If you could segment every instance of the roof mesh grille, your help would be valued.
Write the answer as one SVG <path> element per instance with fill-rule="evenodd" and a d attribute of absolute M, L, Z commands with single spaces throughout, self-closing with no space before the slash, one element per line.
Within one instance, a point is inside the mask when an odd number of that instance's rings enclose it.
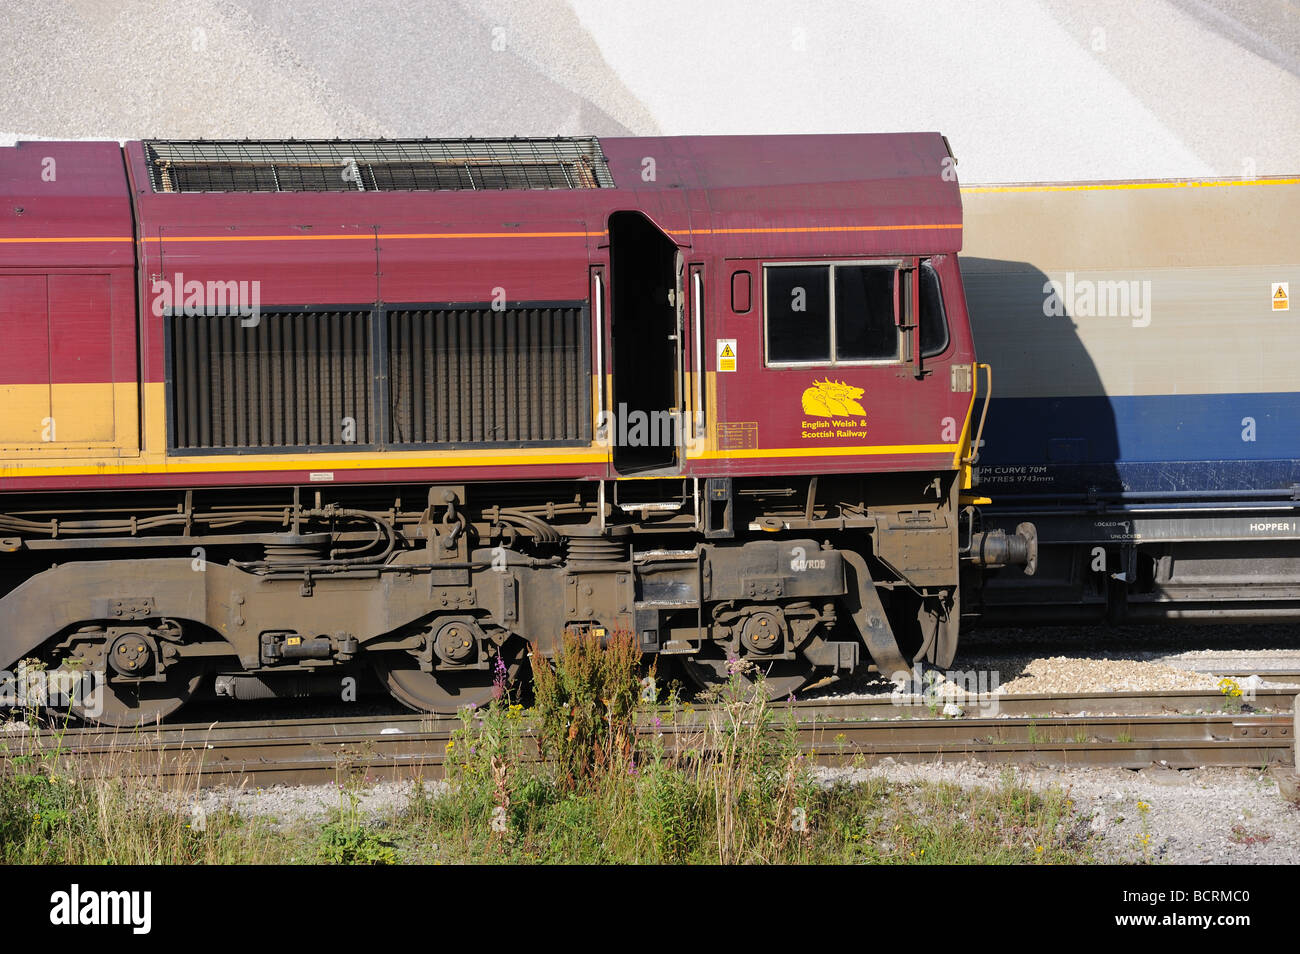
<path fill-rule="evenodd" d="M 615 186 L 598 140 L 594 137 L 489 139 L 225 141 L 216 140 L 170 141 L 152 140 L 143 143 L 154 193 L 210 192 L 347 192 L 457 190 L 543 190 L 608 188 Z"/>

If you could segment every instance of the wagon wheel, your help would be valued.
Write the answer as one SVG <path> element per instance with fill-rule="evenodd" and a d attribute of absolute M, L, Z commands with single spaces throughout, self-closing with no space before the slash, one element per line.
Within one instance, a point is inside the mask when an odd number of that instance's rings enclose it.
<path fill-rule="evenodd" d="M 494 699 L 495 666 L 485 669 L 423 671 L 415 657 L 404 651 L 376 653 L 372 664 L 378 676 L 393 697 L 406 706 L 416 711 L 451 714 L 464 707 L 485 705 Z M 512 682 L 517 678 L 524 656 L 523 651 L 508 644 L 500 650 L 505 660 L 508 680 Z"/>
<path fill-rule="evenodd" d="M 792 660 L 754 661 L 754 668 L 746 667 L 739 676 L 743 686 L 754 686 L 756 676 L 761 674 L 767 699 L 773 701 L 785 699 L 809 683 L 814 675 L 813 666 L 801 659 Z M 683 670 L 693 684 L 705 691 L 725 685 L 730 677 L 728 660 L 722 648 L 715 643 L 706 643 L 697 655 L 680 657 Z"/>

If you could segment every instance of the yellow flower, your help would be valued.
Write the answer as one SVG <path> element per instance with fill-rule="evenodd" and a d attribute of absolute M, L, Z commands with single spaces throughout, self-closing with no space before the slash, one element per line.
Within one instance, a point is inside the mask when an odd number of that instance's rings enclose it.
<path fill-rule="evenodd" d="M 1241 690 L 1239 685 L 1235 680 L 1225 677 L 1219 681 L 1218 686 L 1221 694 L 1235 699 L 1241 695 Z"/>
<path fill-rule="evenodd" d="M 450 740 L 445 744 L 445 750 L 450 753 L 454 748 L 455 744 L 454 740 Z"/>
<path fill-rule="evenodd" d="M 1044 851 L 1044 846 L 1039 845 L 1035 849 L 1036 854 L 1042 854 Z"/>

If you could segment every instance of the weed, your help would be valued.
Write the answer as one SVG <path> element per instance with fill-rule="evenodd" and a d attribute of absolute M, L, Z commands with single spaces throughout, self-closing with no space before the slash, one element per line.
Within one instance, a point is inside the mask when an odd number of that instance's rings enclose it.
<path fill-rule="evenodd" d="M 339 785 L 340 804 L 334 819 L 323 826 L 318 837 L 318 852 L 321 862 L 331 864 L 394 864 L 398 857 L 392 842 L 366 823 L 360 810 L 360 797 L 354 781 Z"/>
<path fill-rule="evenodd" d="M 635 730 L 634 714 L 645 692 L 637 676 L 642 654 L 634 633 L 620 632 L 610 635 L 607 640 L 590 631 L 579 632 L 567 629 L 562 638 L 562 653 L 554 663 L 547 661 L 535 647 L 532 653 L 534 680 L 534 711 L 542 753 L 558 766 L 557 783 L 566 791 L 575 791 L 586 781 L 630 765 Z M 653 671 L 647 683 L 653 687 Z"/>
<path fill-rule="evenodd" d="M 1137 805 L 1139 816 L 1140 832 L 1137 836 L 1137 841 L 1141 854 L 1143 864 L 1151 864 L 1151 858 L 1150 848 L 1151 840 L 1149 818 L 1151 807 L 1146 801 L 1138 800 Z"/>
<path fill-rule="evenodd" d="M 1242 708 L 1242 700 L 1243 692 L 1240 686 L 1234 679 L 1224 677 L 1220 679 L 1217 686 L 1224 700 L 1223 707 L 1224 711 L 1232 713 L 1240 712 Z"/>
<path fill-rule="evenodd" d="M 1229 840 L 1236 844 L 1246 845 L 1267 844 L 1273 836 L 1261 830 L 1250 830 L 1243 824 L 1237 823 L 1232 826 Z"/>

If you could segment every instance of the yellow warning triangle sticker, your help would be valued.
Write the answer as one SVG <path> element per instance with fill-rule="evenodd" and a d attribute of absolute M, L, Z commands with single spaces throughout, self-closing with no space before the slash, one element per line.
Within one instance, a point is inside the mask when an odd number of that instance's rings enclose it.
<path fill-rule="evenodd" d="M 1281 299 L 1285 299 L 1287 296 L 1283 288 L 1279 286 L 1273 298 Z"/>
<path fill-rule="evenodd" d="M 724 345 L 723 351 L 721 353 L 721 357 L 733 357 L 735 356 L 730 345 Z"/>

